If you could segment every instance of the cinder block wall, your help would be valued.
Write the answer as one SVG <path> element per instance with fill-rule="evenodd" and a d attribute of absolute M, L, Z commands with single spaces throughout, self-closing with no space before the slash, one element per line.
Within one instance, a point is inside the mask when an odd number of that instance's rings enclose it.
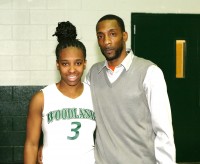
<path fill-rule="evenodd" d="M 78 38 L 84 43 L 87 49 L 87 58 L 88 62 L 86 72 L 94 62 L 102 60 L 102 56 L 97 45 L 95 30 L 95 26 L 98 19 L 102 16 L 109 13 L 118 14 L 123 18 L 127 25 L 127 30 L 130 31 L 130 19 L 132 8 L 124 1 L 117 3 L 113 0 L 106 1 L 106 0 L 101 1 L 99 0 L 95 1 L 89 0 L 46 0 L 0 0 L 0 78 L 0 85 L 45 85 L 59 80 L 59 76 L 56 67 L 55 48 L 57 44 L 56 37 L 52 37 L 59 21 L 71 21 L 77 28 Z M 124 8 L 121 8 L 121 4 L 123 4 Z M 128 41 L 129 45 L 130 41 Z"/>
<path fill-rule="evenodd" d="M 14 163 L 23 163 L 23 148 L 25 139 L 26 119 L 28 108 L 28 106 L 30 99 L 34 93 L 44 87 L 45 86 L 0 86 L 0 162 L 1 164 Z"/>

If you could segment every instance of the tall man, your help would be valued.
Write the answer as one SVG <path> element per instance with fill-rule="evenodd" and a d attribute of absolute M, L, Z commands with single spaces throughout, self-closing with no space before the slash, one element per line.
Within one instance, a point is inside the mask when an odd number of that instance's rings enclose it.
<path fill-rule="evenodd" d="M 128 34 L 125 30 L 125 26 L 123 20 L 119 17 L 115 15 L 105 15 L 97 22 L 96 29 L 98 43 L 102 53 L 106 59 L 105 61 L 94 64 L 87 75 L 86 80 L 90 85 L 92 93 L 93 101 L 96 117 L 97 126 L 96 137 L 95 154 L 96 164 L 175 164 L 175 148 L 170 105 L 168 97 L 166 83 L 162 72 L 160 68 L 150 61 L 136 56 L 133 54 L 132 50 L 126 48 L 126 42 L 128 38 Z"/>

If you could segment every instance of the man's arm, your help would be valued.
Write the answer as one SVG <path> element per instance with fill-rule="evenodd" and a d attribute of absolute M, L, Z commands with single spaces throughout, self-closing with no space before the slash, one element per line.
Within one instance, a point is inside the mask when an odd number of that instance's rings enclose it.
<path fill-rule="evenodd" d="M 90 85 L 90 74 L 91 68 L 86 75 L 84 81 L 86 84 Z"/>
<path fill-rule="evenodd" d="M 148 70 L 145 79 L 144 84 L 145 88 L 151 115 L 153 129 L 156 135 L 155 141 L 154 146 L 155 144 L 155 154 L 157 162 L 157 164 L 175 164 L 175 159 L 176 157 L 174 140 L 172 123 L 171 110 L 171 109 L 167 92 L 166 82 L 165 81 L 164 76 L 161 70 L 156 66 L 150 66 Z"/>

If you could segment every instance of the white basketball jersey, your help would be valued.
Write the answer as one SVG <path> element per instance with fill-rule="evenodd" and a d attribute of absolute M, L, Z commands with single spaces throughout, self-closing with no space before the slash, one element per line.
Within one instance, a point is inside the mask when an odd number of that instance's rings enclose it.
<path fill-rule="evenodd" d="M 88 85 L 84 83 L 84 88 L 83 92 L 80 96 L 75 99 L 73 99 L 63 95 L 57 88 L 55 84 L 50 85 L 42 89 L 44 96 L 44 107 L 42 119 L 42 128 L 44 136 L 43 141 L 44 146 L 43 149 L 43 164 L 95 164 L 94 153 L 94 141 L 93 134 L 95 130 L 96 126 L 95 117 L 90 90 Z"/>

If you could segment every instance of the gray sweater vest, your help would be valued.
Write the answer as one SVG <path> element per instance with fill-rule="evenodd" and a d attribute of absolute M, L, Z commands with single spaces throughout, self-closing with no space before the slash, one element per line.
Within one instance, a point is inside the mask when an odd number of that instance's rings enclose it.
<path fill-rule="evenodd" d="M 93 66 L 90 71 L 90 81 L 94 107 L 96 115 L 97 127 L 95 151 L 95 158 L 97 164 L 156 164 L 154 145 L 155 135 L 152 128 L 151 115 L 149 110 L 144 88 L 143 87 L 143 83 L 148 67 L 154 63 L 147 60 L 135 56 L 131 65 L 128 71 L 124 70 L 118 79 L 114 83 L 110 83 L 106 74 L 106 67 L 102 68 L 104 62 L 98 63 Z"/>

